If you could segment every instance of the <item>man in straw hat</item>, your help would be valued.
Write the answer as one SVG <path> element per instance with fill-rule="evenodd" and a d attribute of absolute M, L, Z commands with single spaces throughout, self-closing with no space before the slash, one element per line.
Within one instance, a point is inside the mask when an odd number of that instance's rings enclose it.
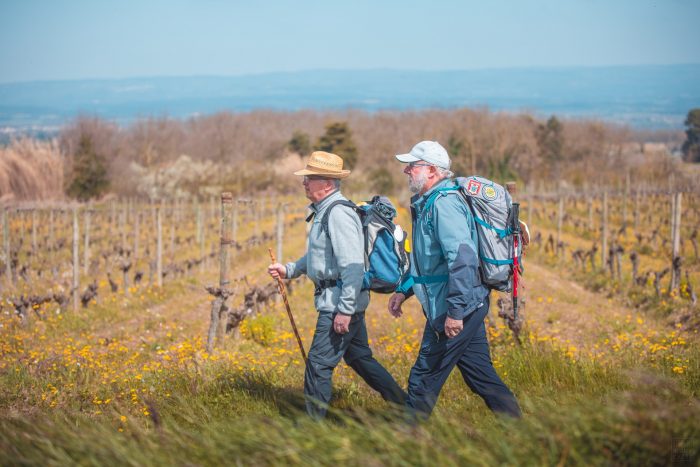
<path fill-rule="evenodd" d="M 416 414 L 426 418 L 432 411 L 442 387 L 455 366 L 459 369 L 467 385 L 483 399 L 491 410 L 516 417 L 520 417 L 520 409 L 514 396 L 497 374 L 491 360 L 484 322 L 489 309 L 489 290 L 482 282 L 479 270 L 478 241 L 474 219 L 470 209 L 456 192 L 448 188 L 454 186 L 450 169 L 451 161 L 447 152 L 438 142 L 424 141 L 415 145 L 409 154 L 396 155 L 397 160 L 405 164 L 403 172 L 407 175 L 409 188 L 414 194 L 411 200 L 413 242 L 411 256 L 411 271 L 389 301 L 389 313 L 398 318 L 402 313 L 402 303 L 415 293 L 421 304 L 427 320 L 418 357 L 409 375 L 407 405 Z"/>
<path fill-rule="evenodd" d="M 369 290 L 362 290 L 364 271 L 364 238 L 361 222 L 356 212 L 350 207 L 340 204 L 331 209 L 328 220 L 328 233 L 323 230 L 321 221 L 328 207 L 339 201 L 348 200 L 340 193 L 340 180 L 349 176 L 350 170 L 343 170 L 343 158 L 331 153 L 316 151 L 311 154 L 304 169 L 294 173 L 302 177 L 306 196 L 311 202 L 313 223 L 308 235 L 308 245 L 306 254 L 296 261 L 284 265 L 277 263 L 269 265 L 268 272 L 274 278 L 296 278 L 305 273 L 315 284 L 315 307 L 318 311 L 318 318 L 305 372 L 304 390 L 307 412 L 314 418 L 324 418 L 331 395 L 331 379 L 333 370 L 342 358 L 374 389 L 379 392 L 384 399 L 397 404 L 404 404 L 406 394 L 387 371 L 374 359 L 369 346 L 364 314 L 369 302 Z"/>

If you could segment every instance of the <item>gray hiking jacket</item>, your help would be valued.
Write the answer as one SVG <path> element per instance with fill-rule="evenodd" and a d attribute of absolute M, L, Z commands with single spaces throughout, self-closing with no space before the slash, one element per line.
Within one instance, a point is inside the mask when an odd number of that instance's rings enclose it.
<path fill-rule="evenodd" d="M 310 204 L 310 208 L 315 214 L 308 238 L 308 245 L 306 254 L 297 260 L 286 264 L 288 278 L 296 278 L 305 273 L 317 286 L 323 281 L 340 280 L 338 285 L 322 289 L 315 294 L 315 307 L 319 312 L 338 312 L 349 315 L 365 311 L 369 303 L 369 290 L 362 290 L 364 271 L 364 238 L 360 218 L 349 206 L 337 205 L 331 210 L 328 221 L 328 234 L 321 227 L 321 221 L 328 206 L 333 202 L 347 199 L 339 191 L 335 191 L 319 202 Z"/>

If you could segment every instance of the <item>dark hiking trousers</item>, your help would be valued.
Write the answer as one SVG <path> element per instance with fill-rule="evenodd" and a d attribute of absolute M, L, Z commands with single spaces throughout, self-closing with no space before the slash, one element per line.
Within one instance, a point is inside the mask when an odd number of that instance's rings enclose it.
<path fill-rule="evenodd" d="M 324 418 L 331 396 L 331 375 L 341 358 L 375 390 L 386 400 L 401 405 L 405 404 L 406 394 L 384 367 L 373 358 L 369 343 L 363 311 L 352 315 L 348 333 L 341 335 L 332 330 L 335 313 L 327 312 L 319 312 L 316 328 L 308 357 L 308 361 L 305 372 L 304 390 L 307 412 L 314 418 Z"/>
<path fill-rule="evenodd" d="M 514 396 L 495 371 L 491 360 L 484 322 L 489 306 L 488 297 L 481 306 L 463 320 L 464 326 L 462 331 L 452 339 L 448 339 L 444 333 L 437 334 L 427 323 L 424 332 L 418 357 L 410 373 L 408 385 L 408 398 L 406 404 L 415 414 L 425 418 L 432 412 L 441 389 L 455 365 L 459 368 L 466 383 L 472 391 L 482 397 L 486 404 L 492 411 L 517 417 L 521 416 L 520 408 Z"/>

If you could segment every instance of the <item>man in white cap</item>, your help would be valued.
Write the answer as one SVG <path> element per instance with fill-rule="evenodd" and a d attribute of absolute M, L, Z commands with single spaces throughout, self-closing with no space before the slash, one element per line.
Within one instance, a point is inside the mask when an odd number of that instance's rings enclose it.
<path fill-rule="evenodd" d="M 421 304 L 427 320 L 418 357 L 410 373 L 406 405 L 415 413 L 427 417 L 432 412 L 441 389 L 454 367 L 458 367 L 468 387 L 482 397 L 492 411 L 520 417 L 520 409 L 514 396 L 497 374 L 491 361 L 484 323 L 489 307 L 489 289 L 482 283 L 479 269 L 478 240 L 475 223 L 470 209 L 456 190 L 450 169 L 451 161 L 445 149 L 435 141 L 423 141 L 414 146 L 410 153 L 395 156 L 399 161 L 406 164 L 404 172 L 408 177 L 409 188 L 415 194 L 411 199 L 413 230 L 411 258 L 411 270 L 389 302 L 389 312 L 396 317 L 402 316 L 402 302 L 415 293 Z"/>
<path fill-rule="evenodd" d="M 303 177 L 303 184 L 307 198 L 311 201 L 313 223 L 308 235 L 308 245 L 306 254 L 296 261 L 284 265 L 277 263 L 269 265 L 268 272 L 274 278 L 296 278 L 305 273 L 315 284 L 315 306 L 319 314 L 305 372 L 304 390 L 307 412 L 314 418 L 324 418 L 331 396 L 331 375 L 341 358 L 386 400 L 403 406 L 406 395 L 393 378 L 374 358 L 369 346 L 364 314 L 369 302 L 369 290 L 362 290 L 364 271 L 364 238 L 360 218 L 340 191 L 340 180 L 348 176 L 351 171 L 343 169 L 343 160 L 337 155 L 317 150 L 310 155 L 305 169 L 294 173 Z M 327 212 L 327 232 L 322 221 Z"/>

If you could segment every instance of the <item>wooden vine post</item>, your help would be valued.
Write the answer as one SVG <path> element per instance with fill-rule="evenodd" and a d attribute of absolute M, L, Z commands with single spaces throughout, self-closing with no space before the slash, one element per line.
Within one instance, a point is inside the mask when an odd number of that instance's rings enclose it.
<path fill-rule="evenodd" d="M 11 258 L 10 238 L 9 223 L 9 211 L 7 208 L 3 210 L 2 224 L 3 232 L 3 247 L 4 255 L 5 271 L 6 279 L 8 287 L 12 287 L 13 283 L 12 273 Z"/>
<path fill-rule="evenodd" d="M 608 196 L 607 191 L 604 191 L 603 196 L 602 221 L 602 227 L 601 238 L 602 242 L 601 255 L 602 262 L 601 267 L 604 269 L 606 266 L 607 262 L 608 244 L 607 246 L 608 230 Z"/>
<path fill-rule="evenodd" d="M 556 254 L 559 259 L 561 259 L 562 253 L 561 248 L 562 242 L 561 238 L 562 234 L 562 229 L 564 213 L 564 198 L 560 195 L 558 204 L 557 227 L 556 250 Z"/>
<path fill-rule="evenodd" d="M 207 287 L 207 291 L 216 298 L 212 303 L 210 324 L 207 339 L 207 352 L 212 353 L 216 337 L 220 328 L 225 332 L 227 324 L 227 316 L 228 309 L 226 305 L 226 299 L 234 293 L 228 287 L 230 283 L 229 278 L 229 253 L 232 242 L 230 229 L 231 227 L 231 209 L 233 202 L 233 197 L 231 192 L 225 192 L 221 194 L 220 239 L 219 262 L 220 271 L 219 287 Z"/>
<path fill-rule="evenodd" d="M 162 235 L 162 211 L 161 206 L 157 206 L 155 211 L 156 215 L 156 232 L 157 236 L 156 243 L 156 281 L 158 287 L 162 289 L 163 283 L 163 263 L 162 252 L 163 248 Z"/>
<path fill-rule="evenodd" d="M 90 254 L 90 240 L 91 218 L 91 212 L 89 206 L 84 213 L 84 222 L 85 230 L 84 235 L 83 268 L 84 274 L 87 278 L 89 276 Z"/>
<path fill-rule="evenodd" d="M 672 256 L 671 279 L 671 283 L 669 289 L 669 294 L 674 290 L 678 289 L 680 285 L 681 275 L 680 239 L 681 225 L 681 209 L 682 193 L 679 192 L 672 194 L 672 207 L 671 228 L 672 236 Z"/>
<path fill-rule="evenodd" d="M 72 210 L 73 218 L 73 248 L 72 277 L 73 275 L 72 286 L 73 311 L 77 313 L 79 302 L 79 276 L 80 272 L 79 267 L 79 243 L 80 239 L 79 234 L 78 208 L 74 206 Z"/>
<path fill-rule="evenodd" d="M 276 257 L 279 262 L 281 262 L 283 257 L 283 251 L 284 229 L 284 213 L 285 209 L 283 204 L 279 203 L 277 210 L 277 217 L 276 240 L 277 244 L 276 253 Z"/>
<path fill-rule="evenodd" d="M 237 200 L 233 204 L 232 227 L 232 235 L 231 239 L 233 243 L 236 243 L 238 240 L 237 236 L 238 232 L 238 207 L 239 201 Z"/>
<path fill-rule="evenodd" d="M 33 254 L 37 252 L 37 226 L 38 222 L 37 217 L 37 209 L 33 208 L 31 211 L 32 224 L 31 227 L 31 246 L 32 250 L 31 250 Z"/>

